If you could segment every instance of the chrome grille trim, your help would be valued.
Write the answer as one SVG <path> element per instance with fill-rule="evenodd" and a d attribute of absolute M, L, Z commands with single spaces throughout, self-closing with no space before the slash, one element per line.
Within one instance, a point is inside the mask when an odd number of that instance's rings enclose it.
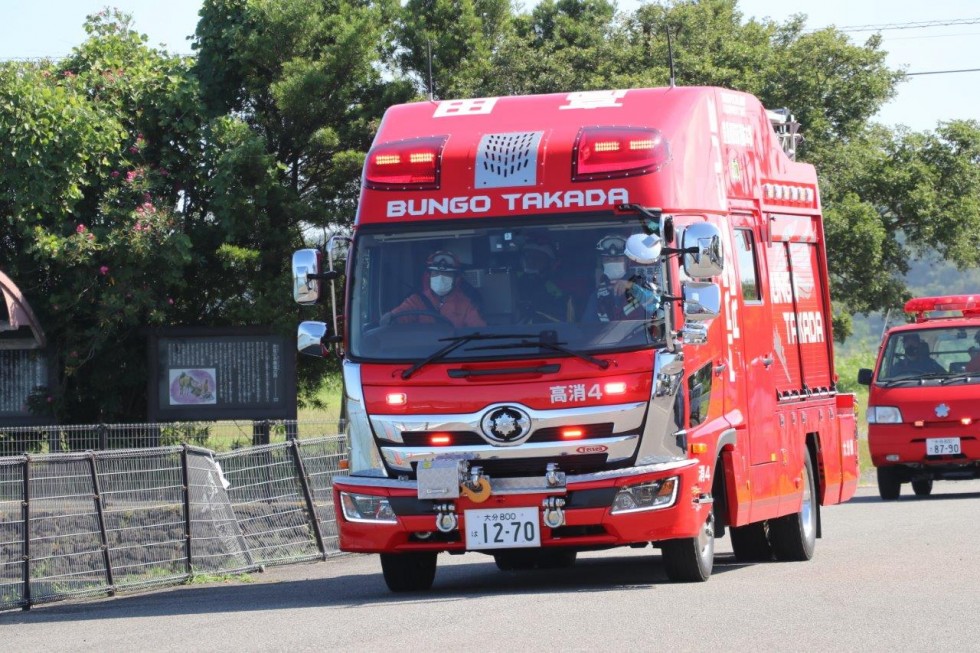
<path fill-rule="evenodd" d="M 489 412 L 499 407 L 512 406 L 522 409 L 531 419 L 531 436 L 539 429 L 567 426 L 587 426 L 591 424 L 613 423 L 613 434 L 637 431 L 642 423 L 646 409 L 646 402 L 549 410 L 536 410 L 515 402 L 511 403 L 495 403 L 487 406 L 477 412 L 462 414 L 424 415 L 371 415 L 370 422 L 376 437 L 390 442 L 403 443 L 402 432 L 465 431 L 481 433 L 481 419 Z M 586 439 L 579 443 L 592 443 L 597 441 Z"/>

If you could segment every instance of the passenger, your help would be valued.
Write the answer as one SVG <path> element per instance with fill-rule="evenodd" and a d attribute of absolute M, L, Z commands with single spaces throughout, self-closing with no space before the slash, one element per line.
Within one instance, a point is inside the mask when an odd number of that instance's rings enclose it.
<path fill-rule="evenodd" d="M 971 357 L 970 361 L 967 362 L 964 368 L 964 371 L 972 373 L 980 373 L 980 330 L 978 330 L 973 337 L 977 346 L 970 349 Z"/>
<path fill-rule="evenodd" d="M 461 276 L 461 266 L 457 257 L 449 251 L 441 250 L 435 252 L 428 257 L 422 279 L 422 290 L 411 295 L 398 306 L 381 318 L 383 323 L 420 323 L 429 324 L 439 321 L 436 316 L 442 316 L 455 327 L 478 327 L 486 324 L 478 309 L 463 290 Z"/>
<path fill-rule="evenodd" d="M 574 321 L 574 311 L 571 296 L 561 289 L 554 278 L 558 265 L 555 249 L 550 242 L 539 240 L 526 243 L 521 252 L 521 270 L 517 272 L 518 318 L 519 323 L 529 323 L 545 321 L 560 323 Z"/>
<path fill-rule="evenodd" d="M 602 271 L 596 290 L 590 299 L 583 316 L 584 322 L 606 322 L 618 320 L 632 320 L 643 319 L 653 314 L 660 307 L 660 297 L 656 289 L 651 287 L 639 276 L 627 277 L 626 239 L 615 234 L 603 237 L 596 246 Z"/>

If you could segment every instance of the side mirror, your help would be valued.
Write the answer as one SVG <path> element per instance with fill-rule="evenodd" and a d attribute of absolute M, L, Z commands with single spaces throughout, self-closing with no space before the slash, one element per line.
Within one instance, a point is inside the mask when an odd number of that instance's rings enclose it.
<path fill-rule="evenodd" d="M 718 284 L 703 282 L 687 282 L 682 285 L 683 301 L 683 313 L 687 322 L 704 322 L 715 318 L 720 314 L 721 300 L 721 293 Z"/>
<path fill-rule="evenodd" d="M 684 229 L 682 241 L 682 248 L 685 252 L 683 259 L 684 270 L 689 277 L 696 278 L 709 278 L 721 274 L 723 270 L 723 254 L 720 230 L 714 225 L 707 223 L 696 223 L 688 226 Z"/>
<path fill-rule="evenodd" d="M 330 336 L 329 328 L 324 322 L 310 321 L 304 321 L 299 325 L 297 333 L 297 348 L 300 354 L 318 357 L 325 357 L 328 350 L 326 344 Z"/>
<path fill-rule="evenodd" d="M 294 300 L 300 305 L 311 305 L 317 303 L 321 297 L 321 285 L 322 253 L 315 249 L 304 249 L 294 252 L 292 259 L 293 280 L 294 284 L 293 290 Z"/>
<path fill-rule="evenodd" d="M 857 380 L 859 384 L 869 386 L 871 385 L 873 378 L 873 370 L 864 368 L 860 368 L 858 372 Z"/>

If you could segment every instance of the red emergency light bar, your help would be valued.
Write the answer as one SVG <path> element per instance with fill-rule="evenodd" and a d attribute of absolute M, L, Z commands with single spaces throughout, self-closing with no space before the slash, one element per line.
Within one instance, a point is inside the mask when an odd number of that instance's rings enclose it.
<path fill-rule="evenodd" d="M 577 136 L 572 157 L 572 181 L 589 181 L 639 175 L 659 171 L 670 159 L 669 141 L 656 128 L 612 127 L 593 126 L 581 128 Z"/>
<path fill-rule="evenodd" d="M 958 311 L 964 316 L 972 317 L 980 316 L 980 295 L 952 295 L 948 296 L 913 298 L 906 303 L 903 310 L 907 313 L 916 314 L 916 322 L 928 320 L 927 312 Z"/>
<path fill-rule="evenodd" d="M 372 148 L 367 157 L 364 174 L 364 183 L 366 187 L 376 190 L 438 189 L 440 184 L 441 162 L 442 152 L 448 137 L 443 135 L 410 139 L 379 144 Z"/>

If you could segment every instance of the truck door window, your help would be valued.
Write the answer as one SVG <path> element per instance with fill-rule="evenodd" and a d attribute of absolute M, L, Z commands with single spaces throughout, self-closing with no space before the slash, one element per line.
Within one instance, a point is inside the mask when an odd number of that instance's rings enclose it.
<path fill-rule="evenodd" d="M 758 281 L 757 266 L 753 236 L 752 232 L 747 229 L 736 229 L 734 233 L 736 254 L 738 263 L 738 273 L 744 301 L 760 301 L 760 296 Z"/>
<path fill-rule="evenodd" d="M 688 386 L 691 406 L 690 413 L 690 426 L 693 427 L 702 423 L 707 419 L 710 400 L 712 379 L 712 363 L 708 362 L 688 377 Z"/>

